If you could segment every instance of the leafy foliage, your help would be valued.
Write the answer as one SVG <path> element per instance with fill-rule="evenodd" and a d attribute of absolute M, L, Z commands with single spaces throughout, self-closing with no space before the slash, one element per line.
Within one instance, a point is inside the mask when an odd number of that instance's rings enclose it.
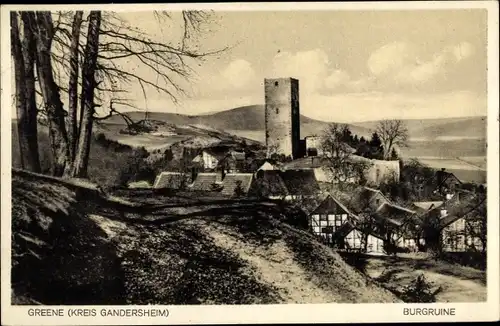
<path fill-rule="evenodd" d="M 431 303 L 436 302 L 436 296 L 440 289 L 440 288 L 434 291 L 432 289 L 432 284 L 427 280 L 423 274 L 419 274 L 415 280 L 404 289 L 401 296 L 402 296 L 403 301 L 410 303 Z"/>

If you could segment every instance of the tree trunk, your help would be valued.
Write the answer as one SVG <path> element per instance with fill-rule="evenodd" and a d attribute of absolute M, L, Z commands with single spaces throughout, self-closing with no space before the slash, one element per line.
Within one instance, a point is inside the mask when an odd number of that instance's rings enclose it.
<path fill-rule="evenodd" d="M 20 35 L 18 15 L 16 12 L 11 12 L 11 49 L 14 62 L 15 76 L 15 92 L 16 104 L 17 122 L 21 167 L 34 172 L 41 172 L 38 149 L 37 136 L 37 110 L 35 98 L 34 63 L 34 44 L 33 36 L 29 22 L 26 21 L 26 13 L 22 13 L 23 25 L 23 35 Z"/>
<path fill-rule="evenodd" d="M 68 119 L 69 126 L 68 127 L 68 140 L 70 161 L 73 162 L 75 155 L 78 133 L 77 123 L 78 95 L 79 55 L 79 46 L 80 30 L 82 22 L 83 11 L 77 11 L 74 16 L 72 28 L 72 38 L 70 48 L 70 74 L 68 92 L 69 96 Z"/>
<path fill-rule="evenodd" d="M 68 166 L 68 158 L 69 154 L 66 129 L 65 124 L 65 113 L 60 97 L 59 88 L 54 79 L 51 62 L 51 52 L 50 54 L 52 40 L 54 33 L 52 20 L 50 12 L 42 11 L 44 12 L 36 12 L 36 33 L 35 31 L 37 54 L 37 72 L 41 90 L 44 100 L 48 118 L 50 142 L 53 154 L 53 174 L 59 176 L 66 174 Z"/>
<path fill-rule="evenodd" d="M 101 18 L 101 11 L 92 11 L 89 16 L 89 23 L 85 53 L 85 57 L 82 72 L 82 85 L 81 102 L 82 118 L 78 146 L 73 164 L 72 173 L 73 176 L 87 178 L 87 172 L 90 149 L 90 145 L 92 133 L 94 109 L 94 92 L 96 85 L 95 75 L 98 51 L 99 37 L 99 33 Z"/>
<path fill-rule="evenodd" d="M 21 13 L 24 26 L 23 54 L 25 75 L 27 120 L 26 131 L 28 133 L 29 159 L 28 168 L 35 172 L 41 172 L 38 145 L 37 117 L 38 113 L 38 109 L 36 103 L 35 76 L 34 73 L 36 46 L 32 28 L 35 21 L 33 13 L 25 12 Z"/>

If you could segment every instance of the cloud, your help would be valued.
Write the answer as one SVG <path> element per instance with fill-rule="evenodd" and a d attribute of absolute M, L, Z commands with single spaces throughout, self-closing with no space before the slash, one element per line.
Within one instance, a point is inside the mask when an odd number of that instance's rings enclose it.
<path fill-rule="evenodd" d="M 446 76 L 447 73 L 456 68 L 455 65 L 464 60 L 471 57 L 474 53 L 474 48 L 469 42 L 463 42 L 453 46 L 449 46 L 434 54 L 431 58 L 422 60 L 419 55 L 419 51 L 415 45 L 402 42 L 393 42 L 379 48 L 372 53 L 367 61 L 367 66 L 372 75 L 378 79 L 379 86 L 393 87 L 399 85 L 418 86 L 434 80 L 438 77 Z"/>
<path fill-rule="evenodd" d="M 376 76 L 380 76 L 393 73 L 402 69 L 416 58 L 412 55 L 414 54 L 414 50 L 412 46 L 403 42 L 394 42 L 385 45 L 379 48 L 372 53 L 368 59 L 367 64 L 368 68 L 372 75 Z"/>
<path fill-rule="evenodd" d="M 251 63 L 245 60 L 241 59 L 237 59 L 229 63 L 229 65 L 221 72 L 220 76 L 223 81 L 223 85 L 234 88 L 239 89 L 249 86 L 251 82 L 255 80 L 256 75 Z"/>
<path fill-rule="evenodd" d="M 300 85 L 301 93 L 313 93 L 324 87 L 325 79 L 327 77 L 329 68 L 329 59 L 326 53 L 322 50 L 318 49 L 308 51 L 304 51 L 295 53 L 283 52 L 278 53 L 273 59 L 272 62 L 271 74 L 268 78 L 291 77 L 298 78 L 300 81 Z"/>
<path fill-rule="evenodd" d="M 395 118 L 412 119 L 453 117 L 487 115 L 487 101 L 485 96 L 467 91 L 440 93 L 442 94 L 412 93 L 364 92 L 360 93 L 341 93 L 330 95 L 322 95 L 316 94 L 301 100 L 301 113 L 312 118 L 326 121 L 347 122 L 377 120 L 383 118 Z"/>

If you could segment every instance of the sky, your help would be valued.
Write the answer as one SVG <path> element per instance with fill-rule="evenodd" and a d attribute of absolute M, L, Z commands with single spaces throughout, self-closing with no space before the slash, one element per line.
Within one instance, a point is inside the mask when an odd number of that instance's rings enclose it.
<path fill-rule="evenodd" d="M 213 20 L 203 26 L 202 34 L 191 40 L 203 51 L 217 50 L 229 46 L 230 49 L 193 65 L 194 73 L 186 87 L 187 95 L 179 98 L 179 103 L 173 103 L 168 96 L 147 89 L 147 101 L 139 85 L 130 85 L 130 91 L 137 105 L 156 111 L 190 114 L 202 114 L 247 105 L 264 104 L 263 78 L 292 77 L 299 79 L 301 113 L 309 117 L 328 121 L 349 122 L 375 120 L 389 118 L 434 118 L 487 115 L 487 11 L 480 9 L 467 10 L 373 11 L 302 11 L 258 12 L 215 12 Z M 174 42 L 181 34 L 180 24 L 164 22 L 160 24 L 148 12 L 140 13 L 119 13 L 131 24 L 165 42 Z M 151 71 L 150 79 L 156 80 L 155 74 Z M 143 69 L 139 65 L 131 69 Z"/>

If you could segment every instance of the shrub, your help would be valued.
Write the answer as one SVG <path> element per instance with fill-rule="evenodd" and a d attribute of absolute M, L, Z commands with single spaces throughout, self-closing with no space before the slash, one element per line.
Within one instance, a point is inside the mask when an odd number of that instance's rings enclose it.
<path fill-rule="evenodd" d="M 404 302 L 411 303 L 431 303 L 436 302 L 436 295 L 440 290 L 440 288 L 434 292 L 432 289 L 432 283 L 428 281 L 423 274 L 419 274 L 413 282 L 406 287 L 405 287 L 402 293 L 401 297 Z"/>
<path fill-rule="evenodd" d="M 234 190 L 234 194 L 236 197 L 240 197 L 244 195 L 244 190 L 242 186 L 242 182 L 241 180 L 237 180 L 236 182 L 236 186 Z"/>

